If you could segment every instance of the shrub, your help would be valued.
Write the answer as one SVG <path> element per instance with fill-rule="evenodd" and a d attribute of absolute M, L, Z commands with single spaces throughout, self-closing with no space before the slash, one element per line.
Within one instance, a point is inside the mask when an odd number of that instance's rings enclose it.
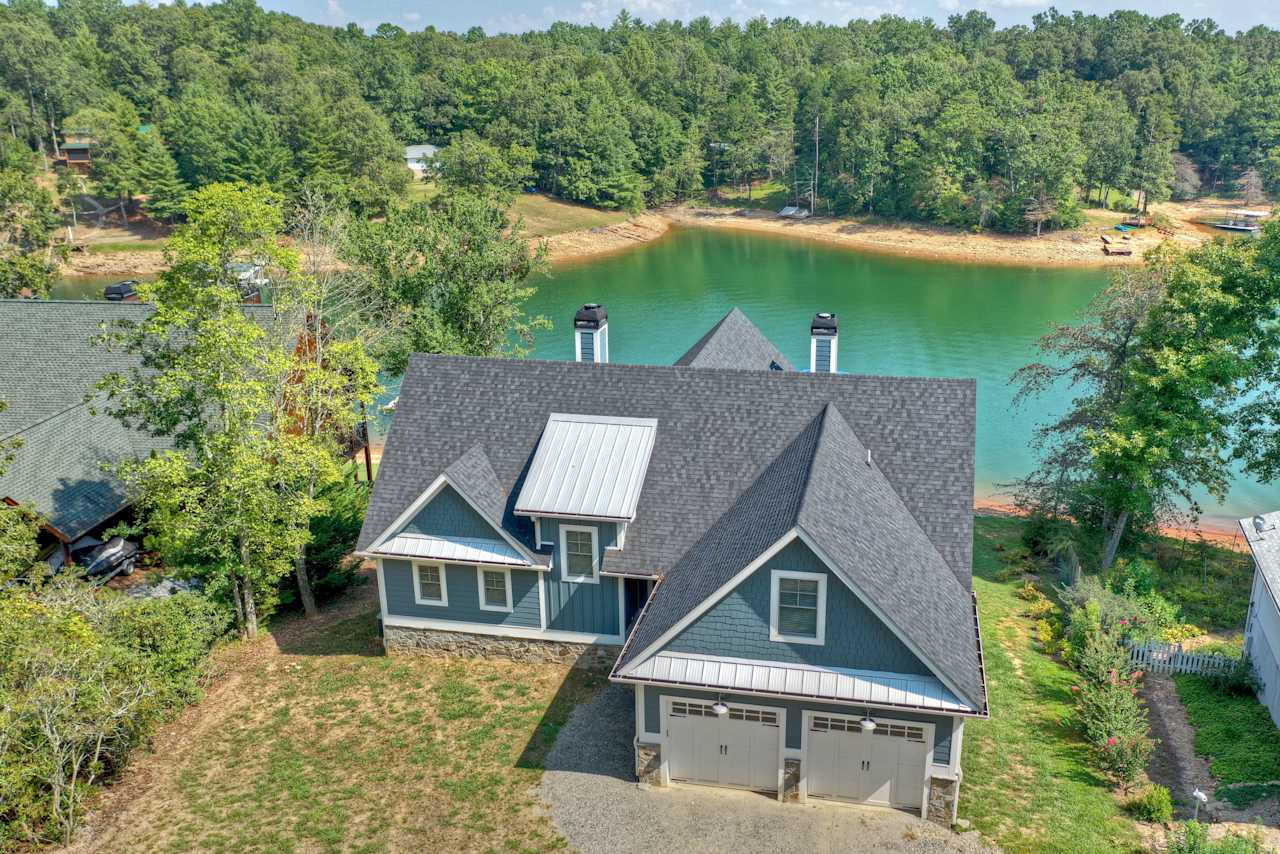
<path fill-rule="evenodd" d="M 1200 627 L 1190 623 L 1179 623 L 1168 627 L 1162 630 L 1160 634 L 1161 639 L 1168 643 L 1179 643 L 1205 634 L 1204 630 Z"/>
<path fill-rule="evenodd" d="M 1166 849 L 1167 854 L 1263 854 L 1266 850 L 1257 831 L 1249 835 L 1229 833 L 1214 842 L 1209 839 L 1207 827 L 1196 821 L 1188 821 L 1181 830 L 1172 834 Z"/>
<path fill-rule="evenodd" d="M 312 541 L 307 548 L 307 565 L 317 600 L 325 601 L 335 597 L 354 583 L 360 560 L 351 558 L 351 552 L 359 535 L 368 501 L 369 490 L 364 483 L 344 481 L 322 491 L 319 496 L 325 504 L 326 510 L 311 520 Z"/>
<path fill-rule="evenodd" d="M 229 628 L 229 614 L 204 596 L 188 592 L 181 592 L 169 597 L 138 600 L 119 597 L 108 611 L 104 627 L 110 638 L 123 647 L 139 654 L 164 691 L 168 702 L 192 702 L 198 697 L 198 683 L 210 648 Z"/>
<path fill-rule="evenodd" d="M 1029 581 L 1024 581 L 1023 585 L 1018 589 L 1017 594 L 1023 601 L 1033 602 L 1039 599 L 1045 598 L 1043 593 Z"/>
<path fill-rule="evenodd" d="M 1154 591 L 1156 583 L 1156 567 L 1150 562 L 1142 558 L 1118 559 L 1110 574 L 1110 586 L 1113 592 L 1131 597 L 1145 595 Z"/>
<path fill-rule="evenodd" d="M 1121 646 L 1117 637 L 1107 632 L 1100 630 L 1087 635 L 1082 646 L 1078 648 L 1074 663 L 1075 668 L 1086 680 L 1099 685 L 1107 683 L 1120 675 L 1127 677 L 1130 672 L 1129 652 Z"/>
<path fill-rule="evenodd" d="M 1117 784 L 1127 789 L 1141 774 L 1154 748 L 1154 742 L 1149 737 L 1146 711 L 1137 695 L 1138 673 L 1126 676 L 1114 671 L 1108 679 L 1100 683 L 1087 681 L 1073 688 L 1076 698 L 1075 718 L 1092 749 L 1095 764 Z"/>
<path fill-rule="evenodd" d="M 1165 824 L 1171 821 L 1173 816 L 1173 805 L 1170 792 L 1165 786 L 1155 785 L 1126 803 L 1126 809 L 1138 820 L 1152 823 Z"/>
<path fill-rule="evenodd" d="M 1205 681 L 1215 690 L 1226 695 L 1249 696 L 1255 695 L 1260 688 L 1260 684 L 1251 661 L 1246 658 L 1233 658 L 1223 667 L 1204 676 Z"/>

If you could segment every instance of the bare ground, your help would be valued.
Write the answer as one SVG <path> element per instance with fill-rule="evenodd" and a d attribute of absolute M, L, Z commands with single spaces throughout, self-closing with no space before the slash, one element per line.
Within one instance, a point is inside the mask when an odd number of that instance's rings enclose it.
<path fill-rule="evenodd" d="M 1173 795 L 1176 819 L 1191 819 L 1194 813 L 1191 793 L 1197 788 L 1209 796 L 1209 803 L 1200 809 L 1200 821 L 1213 821 L 1216 835 L 1234 830 L 1252 832 L 1260 821 L 1263 826 L 1260 831 L 1265 845 L 1272 849 L 1280 849 L 1280 801 L 1274 798 L 1260 800 L 1241 810 L 1214 796 L 1219 784 L 1210 771 L 1210 761 L 1197 755 L 1194 748 L 1195 729 L 1191 726 L 1173 680 L 1168 675 L 1148 674 L 1143 679 L 1143 698 L 1148 708 L 1152 734 L 1158 743 L 1146 769 L 1150 780 L 1168 788 Z M 1164 834 L 1158 828 L 1145 827 L 1146 834 L 1153 842 L 1162 839 Z"/>

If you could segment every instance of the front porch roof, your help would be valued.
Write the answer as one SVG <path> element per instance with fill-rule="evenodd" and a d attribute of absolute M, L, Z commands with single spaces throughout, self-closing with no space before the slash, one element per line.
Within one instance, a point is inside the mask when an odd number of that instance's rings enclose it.
<path fill-rule="evenodd" d="M 640 663 L 620 680 L 672 685 L 740 692 L 744 691 L 783 697 L 909 708 L 972 715 L 982 714 L 962 701 L 933 676 L 879 672 L 662 651 Z"/>
<path fill-rule="evenodd" d="M 454 563 L 514 566 L 541 569 L 547 568 L 532 562 L 505 541 L 494 539 L 432 536 L 412 533 L 402 533 L 379 545 L 369 553 L 376 556 L 429 560 Z"/>

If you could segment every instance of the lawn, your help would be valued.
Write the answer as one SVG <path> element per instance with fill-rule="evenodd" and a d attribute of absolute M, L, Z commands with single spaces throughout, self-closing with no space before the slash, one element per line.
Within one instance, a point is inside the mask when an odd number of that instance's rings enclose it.
<path fill-rule="evenodd" d="M 1280 735 L 1266 708 L 1252 695 L 1230 696 L 1216 690 L 1201 678 L 1189 675 L 1175 675 L 1174 680 L 1190 721 L 1196 730 L 1194 746 L 1197 754 L 1211 759 L 1211 771 L 1221 784 L 1252 783 L 1261 784 L 1280 779 Z M 1239 793 L 1266 797 L 1266 791 Z"/>
<path fill-rule="evenodd" d="M 1039 650 L 1030 620 L 1021 614 L 1026 603 L 1015 595 L 1022 580 L 995 581 L 1003 565 L 997 545 L 1013 548 L 1019 543 L 1022 520 L 986 517 L 977 519 L 974 560 L 974 588 L 978 597 L 992 718 L 967 724 L 962 756 L 965 776 L 961 791 L 960 815 L 1008 852 L 1107 852 L 1141 850 L 1134 824 L 1121 811 L 1106 782 L 1091 768 L 1086 746 L 1064 722 L 1071 708 L 1070 687 L 1075 681 L 1074 673 Z"/>
<path fill-rule="evenodd" d="M 708 194 L 707 203 L 713 206 L 719 206 L 768 210 L 776 211 L 791 203 L 792 190 L 790 186 L 780 181 L 758 181 L 752 185 L 750 192 L 745 188 L 734 185 L 723 185 L 717 188 L 713 194 Z"/>
<path fill-rule="evenodd" d="M 1160 537 L 1154 544 L 1151 555 L 1157 566 L 1156 589 L 1167 599 L 1180 607 L 1183 620 L 1209 630 L 1242 630 L 1247 613 L 1253 574 L 1252 562 L 1247 554 L 1202 542 L 1190 542 L 1170 537 Z"/>
<path fill-rule="evenodd" d="M 168 241 L 164 237 L 154 239 L 145 239 L 95 242 L 87 245 L 88 251 L 93 254 L 124 252 L 156 252 L 163 251 Z"/>
<path fill-rule="evenodd" d="M 527 236 L 537 238 L 546 237 L 567 232 L 612 225 L 626 221 L 630 215 L 625 212 L 602 210 L 585 205 L 564 201 L 542 193 L 517 193 L 511 208 L 512 214 L 523 219 Z M 439 187 L 431 182 L 415 181 L 409 188 L 409 199 L 416 201 L 432 201 L 439 193 Z"/>
<path fill-rule="evenodd" d="M 374 613 L 363 613 L 292 639 L 278 635 L 221 674 L 218 690 L 199 704 L 162 743 L 125 782 L 142 781 L 122 812 L 104 820 L 112 826 L 94 837 L 89 847 L 97 850 L 204 851 L 548 851 L 565 845 L 535 800 L 544 757 L 575 704 L 590 696 L 604 679 L 560 666 L 383 656 L 375 634 Z"/>

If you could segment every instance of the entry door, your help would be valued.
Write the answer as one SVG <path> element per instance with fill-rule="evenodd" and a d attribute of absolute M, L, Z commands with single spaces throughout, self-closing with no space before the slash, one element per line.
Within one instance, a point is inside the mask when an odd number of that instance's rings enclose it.
<path fill-rule="evenodd" d="M 773 791 L 777 790 L 780 738 L 780 716 L 777 711 L 730 706 L 727 714 L 717 717 L 709 704 L 691 701 L 671 700 L 665 723 L 668 769 L 672 780 Z"/>
<path fill-rule="evenodd" d="M 876 805 L 918 809 L 922 806 L 924 772 L 930 748 L 929 726 L 881 720 L 872 732 L 865 732 L 856 719 L 834 716 L 812 715 L 807 725 L 806 769 L 806 788 L 809 796 Z"/>

